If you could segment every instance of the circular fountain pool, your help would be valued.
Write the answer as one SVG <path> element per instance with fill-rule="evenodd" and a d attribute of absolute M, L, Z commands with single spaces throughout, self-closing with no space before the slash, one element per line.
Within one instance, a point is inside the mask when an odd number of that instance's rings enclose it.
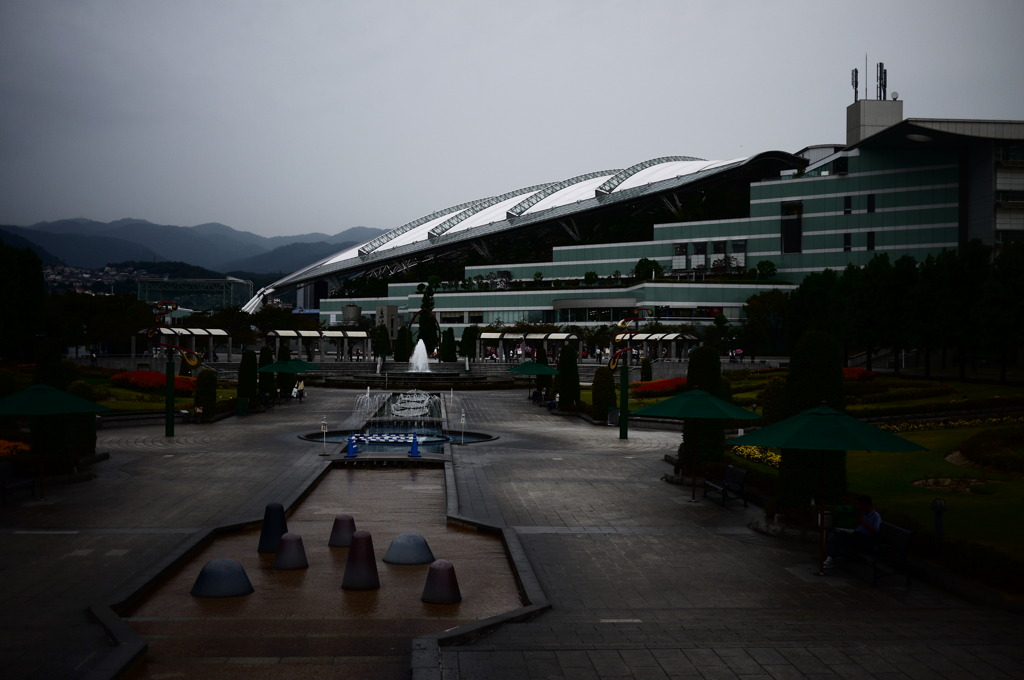
<path fill-rule="evenodd" d="M 384 453 L 407 452 L 411 446 L 413 433 L 405 432 L 381 433 L 356 433 L 345 431 L 330 431 L 301 435 L 302 439 L 314 442 L 325 442 L 331 444 L 343 444 L 341 452 L 347 452 L 349 437 L 354 437 L 360 452 L 367 453 Z M 424 433 L 415 433 L 418 440 L 419 451 L 426 453 L 444 453 L 444 444 L 466 445 L 495 439 L 495 437 L 483 433 L 458 431 L 458 432 Z"/>

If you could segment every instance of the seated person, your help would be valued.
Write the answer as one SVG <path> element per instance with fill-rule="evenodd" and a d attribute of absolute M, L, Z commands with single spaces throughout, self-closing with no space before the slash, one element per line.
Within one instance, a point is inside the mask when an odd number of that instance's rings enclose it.
<path fill-rule="evenodd" d="M 857 523 L 854 529 L 837 528 L 829 540 L 824 567 L 830 567 L 834 566 L 834 556 L 841 554 L 847 550 L 862 552 L 869 552 L 874 549 L 877 539 L 877 534 L 882 520 L 880 515 L 874 507 L 871 497 L 865 495 L 858 498 L 856 502 L 857 516 Z"/>

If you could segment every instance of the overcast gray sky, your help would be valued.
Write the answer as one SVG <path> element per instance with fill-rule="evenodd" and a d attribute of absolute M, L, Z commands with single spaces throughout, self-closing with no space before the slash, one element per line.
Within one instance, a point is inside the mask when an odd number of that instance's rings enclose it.
<path fill-rule="evenodd" d="M 388 229 L 450 205 L 591 171 L 613 169 L 668 154 L 727 160 L 769 150 L 796 151 L 811 144 L 844 142 L 846 106 L 854 100 L 849 71 L 860 68 L 861 96 L 875 97 L 875 63 L 886 63 L 890 93 L 899 91 L 906 117 L 1024 119 L 1024 3 L 1020 0 L 749 0 L 429 0 L 0 0 L 0 223 L 22 225 L 77 216 L 106 221 L 127 217 L 185 226 L 214 221 L 267 236 L 321 231 L 332 234 L 357 225 Z"/>

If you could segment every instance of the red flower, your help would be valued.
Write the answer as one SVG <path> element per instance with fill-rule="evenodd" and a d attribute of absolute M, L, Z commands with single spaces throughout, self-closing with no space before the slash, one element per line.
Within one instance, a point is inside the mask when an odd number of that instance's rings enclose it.
<path fill-rule="evenodd" d="M 164 373 L 153 371 L 132 371 L 118 374 L 111 377 L 111 384 L 118 387 L 146 391 L 159 391 L 164 389 L 166 385 L 166 377 Z M 194 391 L 194 379 L 186 376 L 174 376 L 174 391 L 177 396 L 191 396 Z"/>

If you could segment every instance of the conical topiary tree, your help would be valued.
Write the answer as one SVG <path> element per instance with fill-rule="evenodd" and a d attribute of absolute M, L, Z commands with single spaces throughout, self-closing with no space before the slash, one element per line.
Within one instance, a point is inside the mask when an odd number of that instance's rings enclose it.
<path fill-rule="evenodd" d="M 606 421 L 609 409 L 615 407 L 617 399 L 614 372 L 606 366 L 601 366 L 595 370 L 592 385 L 592 396 L 591 415 L 595 421 Z"/>
<path fill-rule="evenodd" d="M 210 369 L 201 369 L 195 381 L 194 400 L 195 407 L 202 409 L 202 420 L 208 420 L 216 414 L 217 398 L 217 371 Z"/>
<path fill-rule="evenodd" d="M 255 350 L 245 350 L 242 354 L 239 366 L 236 391 L 238 402 L 238 413 L 243 414 L 248 412 L 250 404 L 254 402 L 257 396 L 257 379 L 258 373 L 257 356 Z"/>
<path fill-rule="evenodd" d="M 398 362 L 405 362 L 409 361 L 413 349 L 411 328 L 403 324 L 398 330 L 393 348 L 394 360 Z"/>
<path fill-rule="evenodd" d="M 259 394 L 263 395 L 273 395 L 276 391 L 275 374 L 268 372 L 258 373 Z M 274 363 L 274 356 L 273 349 L 268 345 L 264 345 L 260 350 L 258 366 L 260 368 Z"/>
<path fill-rule="evenodd" d="M 724 458 L 725 437 L 723 420 L 686 418 L 683 427 L 683 440 L 679 447 L 674 473 L 680 475 L 684 465 L 688 465 L 692 455 L 699 467 L 706 467 L 708 463 L 720 461 Z M 705 345 L 690 351 L 686 390 L 700 389 L 726 401 L 731 401 L 731 395 L 726 393 L 721 376 L 721 362 L 717 350 L 710 346 Z"/>
<path fill-rule="evenodd" d="M 561 349 L 557 366 L 559 373 L 556 377 L 556 386 L 559 396 L 559 409 L 576 409 L 580 401 L 580 380 L 577 360 L 578 356 L 576 348 L 566 343 Z"/>
<path fill-rule="evenodd" d="M 276 384 L 279 391 L 281 392 L 282 396 L 290 394 L 291 390 L 295 383 L 295 375 L 290 373 L 277 373 Z M 286 362 L 291 360 L 291 352 L 288 344 L 284 344 L 279 351 L 277 359 L 278 362 Z"/>
<path fill-rule="evenodd" d="M 828 332 L 812 330 L 804 333 L 793 349 L 785 386 L 783 414 L 788 417 L 808 408 L 825 405 L 840 411 L 844 410 L 842 352 L 840 345 Z M 781 454 L 778 487 L 778 500 L 781 508 L 802 510 L 808 508 L 812 498 L 819 496 L 823 474 L 825 491 L 824 503 L 834 503 L 841 500 L 846 490 L 846 455 L 844 451 L 819 451 L 784 449 Z"/>
<path fill-rule="evenodd" d="M 450 328 L 442 331 L 440 349 L 440 360 L 444 362 L 453 362 L 458 360 L 457 352 L 457 348 L 454 336 L 454 330 Z"/>

